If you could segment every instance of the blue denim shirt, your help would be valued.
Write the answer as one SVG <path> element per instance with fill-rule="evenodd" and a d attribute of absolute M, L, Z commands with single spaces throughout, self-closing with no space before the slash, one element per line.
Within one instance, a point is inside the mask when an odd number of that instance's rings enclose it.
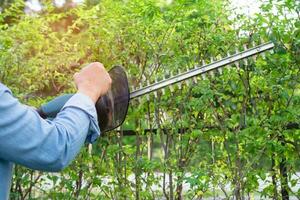
<path fill-rule="evenodd" d="M 9 89 L 0 83 L 0 200 L 8 199 L 12 176 L 13 167 L 13 163 L 22 165 L 32 169 L 53 172 L 59 171 L 66 167 L 75 157 L 79 152 L 85 141 L 93 142 L 101 133 L 98 126 L 96 110 L 94 104 L 90 98 L 80 93 L 75 94 L 64 106 L 56 118 L 51 121 L 42 119 L 34 109 L 20 103 L 17 99 L 13 97 Z"/>

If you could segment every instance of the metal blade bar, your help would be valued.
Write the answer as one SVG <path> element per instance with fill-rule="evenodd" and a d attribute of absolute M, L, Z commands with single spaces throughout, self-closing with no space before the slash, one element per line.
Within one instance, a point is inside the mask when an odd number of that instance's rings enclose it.
<path fill-rule="evenodd" d="M 191 70 L 177 75 L 145 87 L 134 91 L 130 94 L 130 99 L 136 98 L 141 96 L 147 94 L 165 87 L 185 80 L 196 76 L 219 68 L 227 65 L 232 64 L 237 61 L 244 59 L 271 49 L 274 48 L 274 44 L 272 42 L 268 42 L 268 43 L 263 44 L 235 54 L 214 62 Z"/>

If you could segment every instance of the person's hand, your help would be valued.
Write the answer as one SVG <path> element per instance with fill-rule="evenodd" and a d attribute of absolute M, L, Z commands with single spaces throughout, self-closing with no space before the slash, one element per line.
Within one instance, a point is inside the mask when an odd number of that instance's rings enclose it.
<path fill-rule="evenodd" d="M 95 62 L 90 64 L 85 67 L 79 72 L 74 74 L 74 80 L 77 87 L 79 93 L 82 93 L 90 97 L 94 102 L 95 103 L 102 96 L 106 94 L 110 87 L 112 81 L 108 73 L 102 64 L 98 62 Z"/>

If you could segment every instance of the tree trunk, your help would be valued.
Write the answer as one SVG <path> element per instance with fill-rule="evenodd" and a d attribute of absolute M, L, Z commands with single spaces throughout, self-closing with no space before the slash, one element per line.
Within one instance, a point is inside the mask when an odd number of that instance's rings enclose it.
<path fill-rule="evenodd" d="M 288 183 L 288 176 L 287 172 L 286 159 L 284 158 L 282 158 L 282 161 L 280 163 L 281 182 L 281 191 L 282 199 L 285 200 L 289 200 Z"/>
<path fill-rule="evenodd" d="M 273 152 L 272 157 L 272 163 L 271 170 L 272 178 L 272 182 L 274 189 L 274 191 L 273 200 L 278 200 L 277 185 L 276 178 L 275 163 L 275 155 Z"/>
<path fill-rule="evenodd" d="M 281 190 L 282 200 L 289 200 L 289 194 L 288 177 L 287 168 L 286 157 L 284 156 L 284 152 L 282 152 L 281 155 L 281 160 L 279 164 L 280 172 Z M 280 141 L 282 146 L 285 147 L 285 139 L 283 135 L 278 137 Z"/>

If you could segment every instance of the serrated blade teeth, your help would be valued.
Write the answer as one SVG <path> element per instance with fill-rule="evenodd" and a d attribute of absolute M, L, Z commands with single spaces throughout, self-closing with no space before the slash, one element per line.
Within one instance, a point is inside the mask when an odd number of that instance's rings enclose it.
<path fill-rule="evenodd" d="M 169 86 L 171 92 L 173 93 L 174 91 L 174 89 L 172 85 Z"/>
<path fill-rule="evenodd" d="M 231 56 L 231 55 L 228 51 L 227 53 L 227 57 L 232 57 Z M 230 62 L 232 62 L 232 58 L 230 58 L 229 61 Z"/>
<path fill-rule="evenodd" d="M 178 88 L 181 89 L 182 89 L 182 82 L 179 82 L 178 84 Z"/>
<path fill-rule="evenodd" d="M 197 77 L 193 77 L 193 81 L 196 85 L 198 81 L 197 78 Z"/>
<path fill-rule="evenodd" d="M 237 61 L 235 62 L 234 63 L 237 69 L 240 69 L 239 62 Z"/>
<path fill-rule="evenodd" d="M 181 72 L 181 69 L 178 69 L 178 73 L 180 76 Z"/>
<path fill-rule="evenodd" d="M 252 57 L 255 62 L 257 59 L 257 55 L 253 55 Z"/>
<path fill-rule="evenodd" d="M 236 71 L 240 72 L 241 69 L 248 65 L 253 63 L 253 56 L 261 54 L 263 51 L 267 51 L 275 47 L 271 41 L 267 43 L 252 48 L 251 43 L 246 45 L 242 45 L 242 47 L 236 46 L 235 51 L 237 52 L 235 53 L 228 51 L 225 53 L 224 58 L 221 58 L 223 54 L 219 54 L 214 57 L 209 57 L 205 60 L 209 63 L 207 65 L 204 60 L 199 61 L 204 66 L 197 65 L 193 66 L 189 65 L 182 66 L 181 69 L 177 68 L 172 68 L 174 71 L 170 71 L 170 75 L 166 73 L 165 79 L 158 80 L 157 78 L 161 78 L 163 77 L 155 76 L 150 79 L 148 76 L 145 82 L 145 77 L 146 76 L 141 75 L 140 80 L 144 81 L 137 82 L 135 81 L 136 88 L 142 88 L 137 90 L 132 94 L 130 96 L 131 99 L 144 95 L 148 93 L 154 93 L 154 96 L 157 97 L 165 93 L 164 87 L 169 86 L 171 92 L 173 92 L 178 89 L 184 88 L 198 82 L 202 78 L 203 80 L 207 79 L 211 80 L 211 76 L 212 77 L 216 76 L 225 72 L 226 74 L 232 71 Z M 223 67 L 229 68 L 230 67 L 236 67 L 238 70 L 226 70 L 224 71 Z M 149 79 L 153 81 L 155 77 L 155 84 L 149 83 Z M 169 85 L 177 83 L 176 87 Z M 144 82 L 148 83 L 148 87 L 142 87 L 147 84 Z M 178 72 L 175 76 L 171 73 Z M 194 69 L 190 69 L 189 67 L 194 67 Z M 242 51 L 244 47 L 246 51 Z M 141 100 L 144 102 L 145 98 Z M 238 52 L 240 48 L 241 52 Z M 155 90 L 160 90 L 156 92 Z M 182 70 L 184 71 L 182 74 Z M 229 54 L 232 53 L 232 55 Z M 264 54 L 261 55 L 264 56 Z M 198 76 L 201 75 L 201 77 Z"/>
<path fill-rule="evenodd" d="M 135 91 L 136 90 L 134 86 L 132 84 L 130 91 Z"/>
<path fill-rule="evenodd" d="M 223 71 L 222 67 L 220 67 L 219 66 L 218 71 L 221 75 L 223 72 Z"/>
<path fill-rule="evenodd" d="M 236 46 L 235 51 L 236 54 L 240 52 L 239 51 L 237 47 Z"/>
<path fill-rule="evenodd" d="M 137 100 L 138 103 L 141 104 L 141 97 L 138 97 Z"/>
<path fill-rule="evenodd" d="M 189 79 L 185 81 L 187 86 L 190 86 L 192 84 L 192 80 L 190 79 Z"/>
<path fill-rule="evenodd" d="M 225 67 L 227 70 L 231 68 L 231 65 L 226 65 Z"/>
<path fill-rule="evenodd" d="M 150 101 L 150 95 L 148 93 L 146 96 L 147 101 Z"/>

